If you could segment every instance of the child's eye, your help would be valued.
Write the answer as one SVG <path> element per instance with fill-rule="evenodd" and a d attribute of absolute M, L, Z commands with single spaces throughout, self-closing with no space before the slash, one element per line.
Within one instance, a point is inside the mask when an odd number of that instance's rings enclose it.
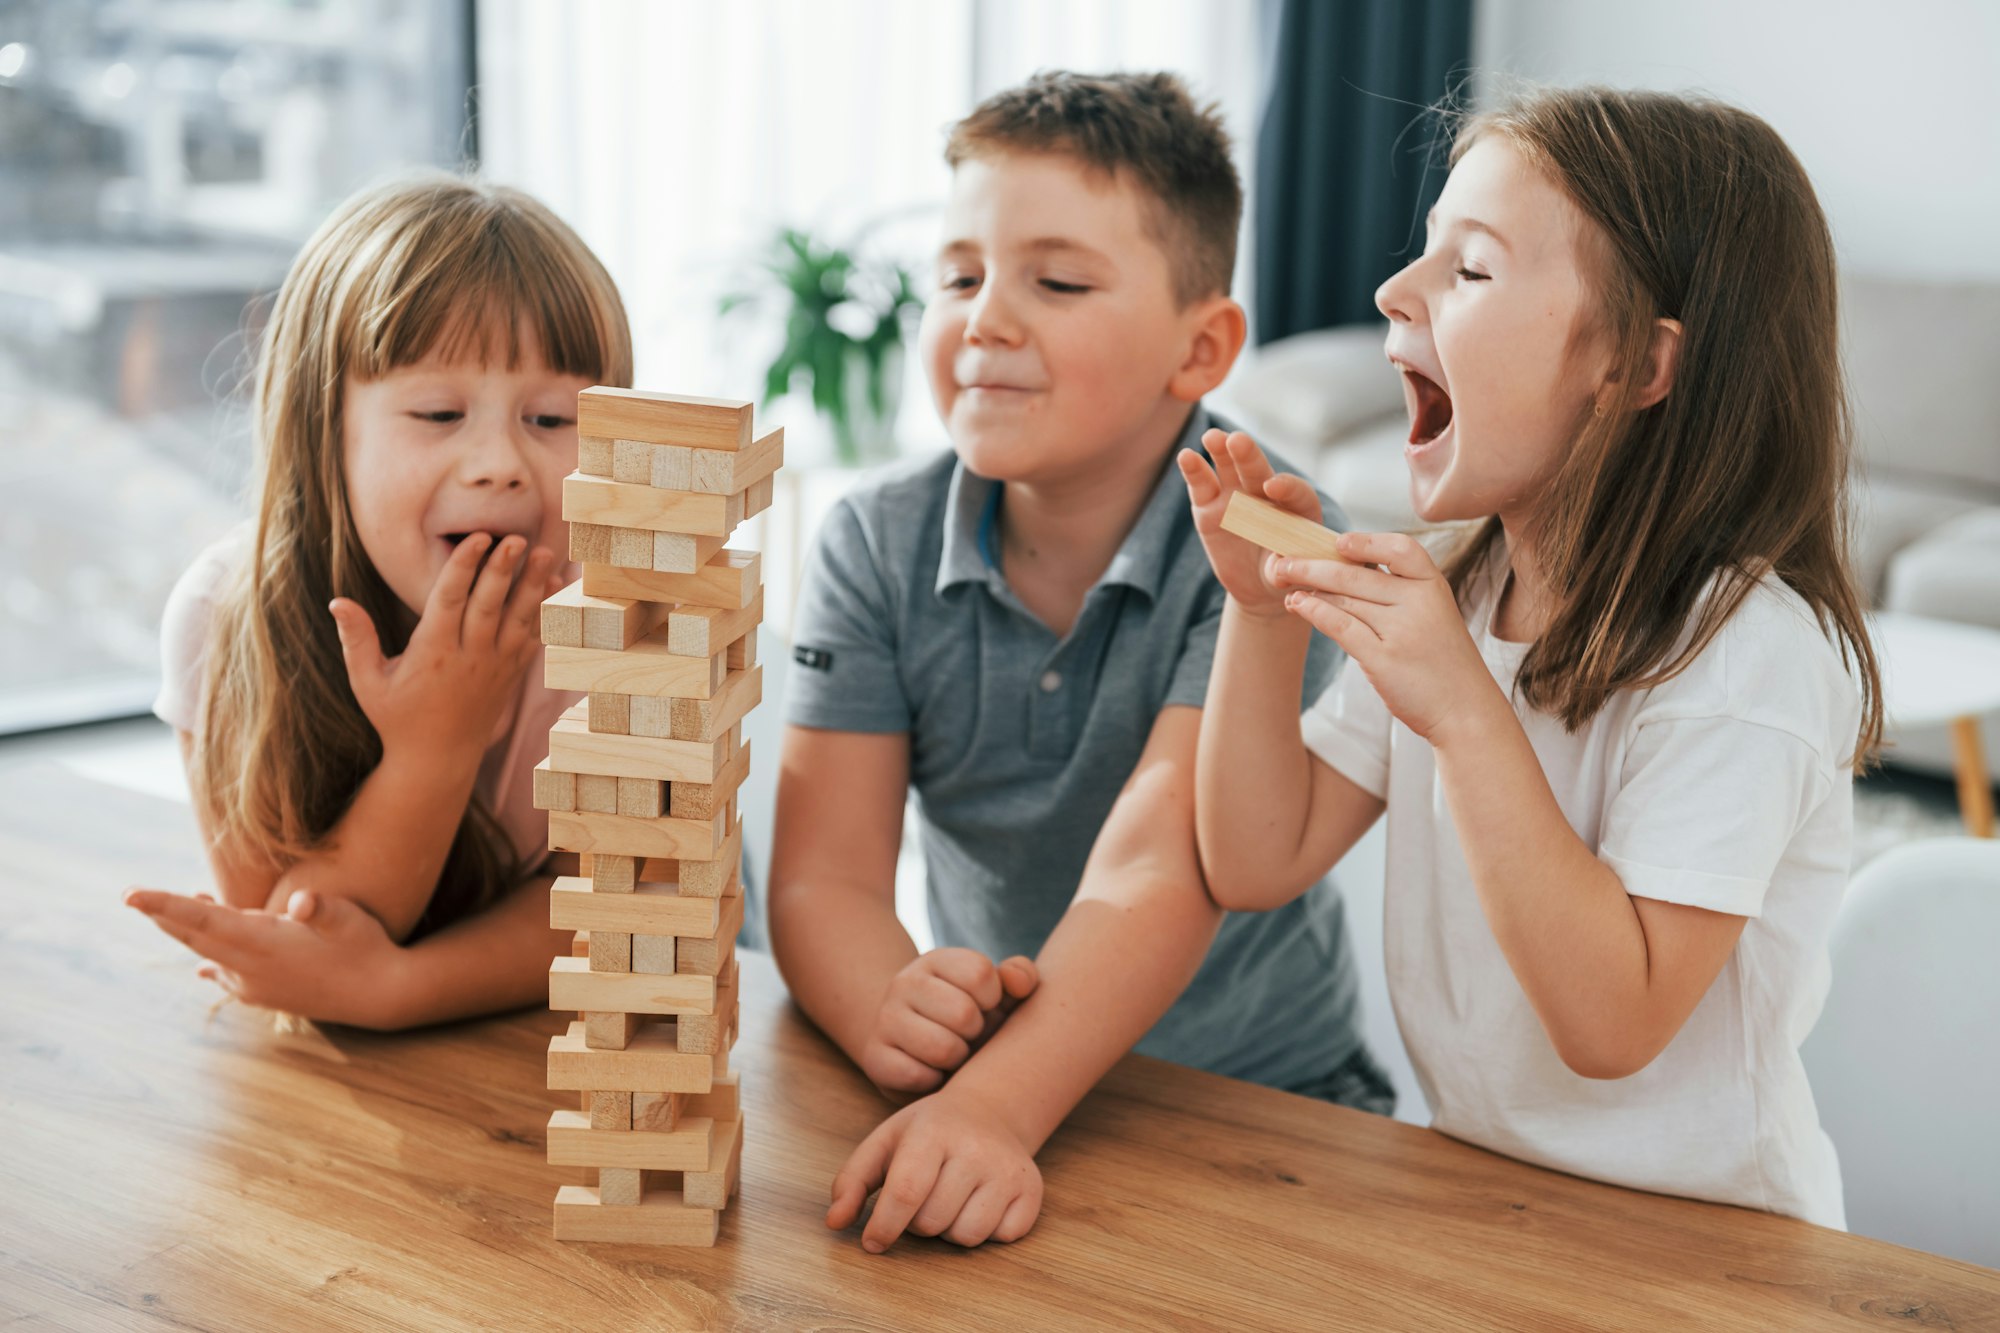
<path fill-rule="evenodd" d="M 463 418 L 463 412 L 449 409 L 433 411 L 413 411 L 409 415 L 418 420 L 435 424 L 448 424 Z"/>
<path fill-rule="evenodd" d="M 1491 275 L 1477 272 L 1461 266 L 1456 269 L 1457 274 L 1469 281 L 1477 281 L 1490 280 Z"/>
<path fill-rule="evenodd" d="M 979 280 L 976 275 L 960 274 L 952 274 L 944 277 L 941 282 L 942 288 L 946 290 L 961 291 L 970 289 L 977 286 Z"/>
<path fill-rule="evenodd" d="M 574 419 L 555 414 L 535 414 L 528 417 L 530 424 L 540 429 L 549 430 L 561 429 L 572 424 Z"/>
<path fill-rule="evenodd" d="M 1042 285 L 1047 289 L 1060 294 L 1077 294 L 1089 291 L 1089 287 L 1085 285 L 1064 282 L 1053 279 L 1042 279 Z"/>

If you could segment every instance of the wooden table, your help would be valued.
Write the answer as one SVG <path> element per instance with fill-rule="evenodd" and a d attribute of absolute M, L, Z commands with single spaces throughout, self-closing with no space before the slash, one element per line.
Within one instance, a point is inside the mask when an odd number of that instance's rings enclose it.
<path fill-rule="evenodd" d="M 0 1313 L 37 1328 L 751 1327 L 1079 1329 L 1083 1328 L 1768 1329 L 1846 1326 L 2000 1328 L 2000 1273 L 1774 1217 L 1618 1190 L 1527 1167 L 1409 1126 L 1136 1057 L 1121 1064 L 1043 1152 L 1048 1201 L 1038 1228 L 1020 1244 L 969 1251 L 918 1239 L 875 1257 L 820 1222 L 832 1172 L 885 1106 L 790 1007 L 768 959 L 746 956 L 740 1044 L 747 1128 L 743 1187 L 713 1251 L 560 1244 L 551 1238 L 551 1197 L 566 1174 L 543 1163 L 545 1044 L 562 1019 L 542 1012 L 394 1037 L 338 1030 L 281 1035 L 260 1015 L 233 1006 L 211 1015 L 212 992 L 177 945 L 116 902 L 128 881 L 199 887 L 205 872 L 185 808 L 41 767 L 0 772 L 0 989 L 5 1061 L 0 1160 Z"/>

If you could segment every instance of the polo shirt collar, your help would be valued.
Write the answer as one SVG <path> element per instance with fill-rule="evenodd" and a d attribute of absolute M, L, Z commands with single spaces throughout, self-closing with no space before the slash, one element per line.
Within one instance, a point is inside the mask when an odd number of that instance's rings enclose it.
<path fill-rule="evenodd" d="M 1157 486 L 1097 584 L 1125 584 L 1157 599 L 1163 582 L 1178 520 L 1188 509 L 1185 485 L 1172 458 L 1185 448 L 1199 448 L 1202 434 L 1213 424 L 1204 407 L 1196 405 L 1169 455 Z M 1000 483 L 971 473 L 960 460 L 954 465 L 946 500 L 944 538 L 935 589 L 939 594 L 963 582 L 984 582 L 998 576 L 996 520 L 1001 493 Z"/>

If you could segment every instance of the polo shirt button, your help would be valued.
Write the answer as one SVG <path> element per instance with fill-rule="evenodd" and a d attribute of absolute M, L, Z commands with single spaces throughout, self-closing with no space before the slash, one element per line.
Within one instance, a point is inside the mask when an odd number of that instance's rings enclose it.
<path fill-rule="evenodd" d="M 1062 684 L 1062 677 L 1059 672 L 1051 670 L 1044 673 L 1039 680 L 1039 689 L 1046 694 L 1051 694 L 1059 690 Z"/>

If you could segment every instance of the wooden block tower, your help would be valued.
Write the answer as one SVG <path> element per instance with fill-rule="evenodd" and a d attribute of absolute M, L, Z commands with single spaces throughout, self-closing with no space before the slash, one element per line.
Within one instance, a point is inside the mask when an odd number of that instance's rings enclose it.
<path fill-rule="evenodd" d="M 579 470 L 565 480 L 563 511 L 583 577 L 543 603 L 547 686 L 589 695 L 552 729 L 549 757 L 536 772 L 536 805 L 549 811 L 551 849 L 580 853 L 581 875 L 556 880 L 550 895 L 552 928 L 575 931 L 573 955 L 552 960 L 550 1008 L 580 1015 L 547 1051 L 549 1088 L 582 1095 L 579 1110 L 556 1110 L 547 1125 L 550 1164 L 596 1169 L 597 1186 L 563 1185 L 555 1198 L 555 1235 L 565 1240 L 711 1246 L 739 1176 L 743 1123 L 729 1056 L 739 1014 L 734 940 L 743 918 L 737 793 L 750 765 L 741 722 L 762 697 L 755 634 L 763 611 L 759 556 L 725 545 L 738 523 L 768 507 L 783 448 L 781 429 L 753 439 L 751 404 L 596 387 L 578 395 Z"/>

